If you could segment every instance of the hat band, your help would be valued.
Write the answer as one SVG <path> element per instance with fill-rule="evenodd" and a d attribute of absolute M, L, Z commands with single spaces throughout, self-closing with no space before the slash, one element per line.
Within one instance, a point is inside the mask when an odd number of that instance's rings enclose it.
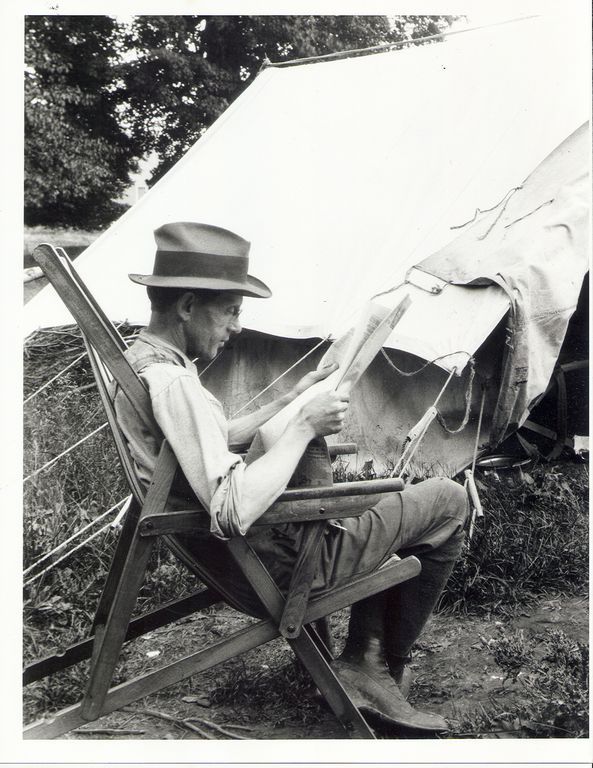
<path fill-rule="evenodd" d="M 157 250 L 153 272 L 154 277 L 210 278 L 221 279 L 241 283 L 246 281 L 248 269 L 248 259 L 242 256 L 220 255 L 190 251 L 171 251 Z"/>

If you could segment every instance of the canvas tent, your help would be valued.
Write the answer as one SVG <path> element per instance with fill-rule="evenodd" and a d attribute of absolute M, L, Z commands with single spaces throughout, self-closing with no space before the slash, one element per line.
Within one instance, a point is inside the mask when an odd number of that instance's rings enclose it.
<path fill-rule="evenodd" d="M 233 413 L 322 339 L 343 333 L 368 298 L 381 293 L 383 302 L 395 301 L 403 290 L 411 294 L 412 306 L 356 390 L 343 438 L 356 439 L 365 455 L 385 464 L 398 455 L 404 436 L 435 398 L 451 370 L 457 372 L 438 407 L 450 428 L 462 422 L 468 396 L 474 400 L 468 426 L 455 436 L 435 422 L 418 459 L 436 470 L 453 471 L 468 461 L 473 447 L 480 389 L 487 384 L 482 442 L 496 441 L 525 419 L 530 402 L 545 390 L 588 265 L 586 242 L 588 198 L 583 172 L 588 166 L 588 128 L 582 128 L 589 114 L 589 45 L 586 34 L 568 18 L 529 18 L 450 36 L 441 43 L 284 67 L 268 66 L 168 174 L 78 258 L 76 266 L 111 319 L 146 323 L 148 307 L 143 290 L 126 279 L 129 272 L 151 272 L 154 253 L 153 229 L 168 221 L 205 221 L 234 230 L 252 242 L 250 271 L 272 287 L 273 299 L 245 301 L 243 334 L 211 367 L 203 378 Z M 46 288 L 25 306 L 23 334 L 70 321 L 52 288 Z M 554 309 L 544 330 L 539 322 L 530 325 L 518 358 L 507 355 L 505 319 L 523 327 L 530 315 L 533 278 L 537 275 L 546 308 Z M 323 346 L 262 396 L 260 403 L 280 392 L 319 358 Z M 527 367 L 526 381 L 506 396 L 510 380 Z M 552 228 L 569 236 L 539 248 Z"/>

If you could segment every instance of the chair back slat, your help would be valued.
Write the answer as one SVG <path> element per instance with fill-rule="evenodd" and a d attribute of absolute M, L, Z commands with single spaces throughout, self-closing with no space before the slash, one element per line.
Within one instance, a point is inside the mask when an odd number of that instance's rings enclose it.
<path fill-rule="evenodd" d="M 142 504 L 145 496 L 145 492 L 137 477 L 127 443 L 118 424 L 113 400 L 110 391 L 110 383 L 108 371 L 96 354 L 94 349 L 83 335 L 89 358 L 99 394 L 105 411 L 121 465 L 129 487 L 138 502 Z"/>
<path fill-rule="evenodd" d="M 79 277 L 74 276 L 71 263 L 67 267 L 68 259 L 62 259 L 56 249 L 47 244 L 43 244 L 34 249 L 33 256 L 73 316 L 81 331 L 110 371 L 117 383 L 149 430 L 154 434 L 154 425 L 148 392 L 123 354 L 125 343 L 114 327 L 97 305 L 84 285 Z"/>
<path fill-rule="evenodd" d="M 126 350 L 127 346 L 125 341 L 115 326 L 104 312 L 80 276 L 73 262 L 65 250 L 61 246 L 56 246 L 55 251 L 62 259 L 70 275 L 80 290 L 84 295 L 87 301 L 92 308 L 94 313 L 99 317 L 101 321 L 109 330 L 116 343 L 118 343 L 122 351 Z"/>

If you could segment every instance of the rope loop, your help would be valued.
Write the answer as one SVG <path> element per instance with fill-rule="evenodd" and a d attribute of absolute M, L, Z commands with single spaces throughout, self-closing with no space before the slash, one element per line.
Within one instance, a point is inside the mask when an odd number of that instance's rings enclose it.
<path fill-rule="evenodd" d="M 475 375 L 475 361 L 473 357 L 469 360 L 470 366 L 470 371 L 465 396 L 465 411 L 463 419 L 460 425 L 456 428 L 452 428 L 448 427 L 442 415 L 438 410 L 436 416 L 437 420 L 443 429 L 450 434 L 456 434 L 462 431 L 466 427 L 470 417 L 473 386 Z"/>
<path fill-rule="evenodd" d="M 423 365 L 416 369 L 411 371 L 402 371 L 391 359 L 384 348 L 381 348 L 381 352 L 384 358 L 392 369 L 401 376 L 410 377 L 419 374 L 431 365 L 441 360 L 443 360 L 454 355 L 463 354 L 467 355 L 471 364 L 473 359 L 466 350 L 459 350 L 441 355 L 425 362 Z"/>

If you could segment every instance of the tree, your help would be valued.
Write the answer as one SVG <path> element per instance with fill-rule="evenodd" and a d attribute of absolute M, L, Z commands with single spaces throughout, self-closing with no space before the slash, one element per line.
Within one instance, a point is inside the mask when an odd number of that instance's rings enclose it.
<path fill-rule="evenodd" d="M 136 169 L 140 149 L 123 129 L 118 116 L 119 101 L 114 66 L 119 57 L 120 26 L 108 16 L 30 16 L 26 18 L 25 139 L 25 221 L 29 224 L 63 224 L 79 227 L 96 227 L 114 219 L 124 208 L 112 202 L 129 184 L 129 173 Z"/>
<path fill-rule="evenodd" d="M 437 16 L 401 17 L 364 16 L 135 16 L 125 46 L 136 51 L 136 57 L 119 68 L 124 85 L 122 93 L 124 103 L 123 114 L 132 137 L 147 150 L 154 150 L 160 159 L 151 181 L 157 180 L 172 166 L 252 80 L 266 60 L 276 61 L 313 56 L 439 34 L 447 27 L 453 17 Z"/>
<path fill-rule="evenodd" d="M 256 75 L 264 62 L 307 57 L 439 34 L 453 17 L 433 16 L 403 17 L 367 16 L 136 16 L 128 25 L 106 16 L 29 16 L 26 23 L 25 142 L 25 222 L 80 226 L 98 226 L 113 220 L 122 209 L 112 201 L 125 189 L 140 157 L 154 151 L 160 159 L 151 181 L 159 179 L 188 149 Z"/>

